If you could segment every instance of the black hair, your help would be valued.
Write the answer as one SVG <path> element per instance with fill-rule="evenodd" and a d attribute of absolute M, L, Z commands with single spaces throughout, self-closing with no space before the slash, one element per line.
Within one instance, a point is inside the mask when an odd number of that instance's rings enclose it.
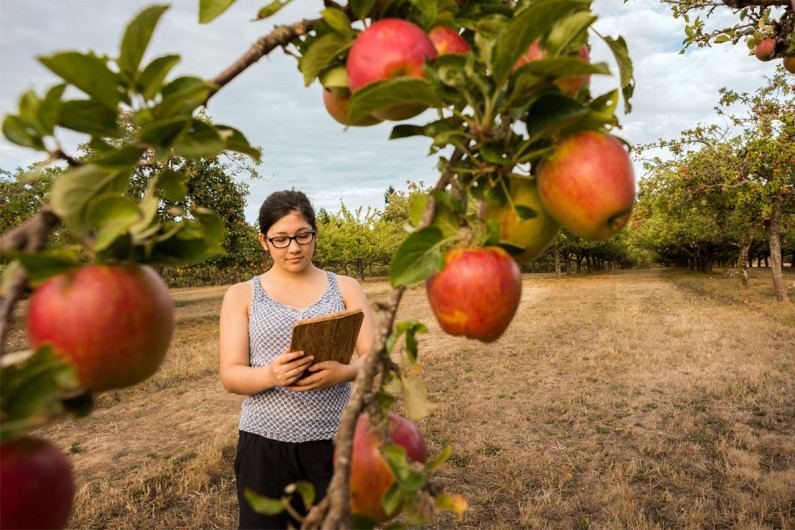
<path fill-rule="evenodd" d="M 280 219 L 294 211 L 298 211 L 312 227 L 316 227 L 316 219 L 314 209 L 309 199 L 303 192 L 291 189 L 271 193 L 263 202 L 259 211 L 259 231 L 263 234 L 267 234 L 267 230 Z"/>

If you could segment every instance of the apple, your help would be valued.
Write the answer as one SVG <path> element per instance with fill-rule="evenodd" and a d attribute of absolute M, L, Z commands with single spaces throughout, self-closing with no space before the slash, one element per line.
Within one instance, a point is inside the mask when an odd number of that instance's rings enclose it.
<path fill-rule="evenodd" d="M 785 56 L 783 59 L 783 67 L 789 72 L 795 74 L 795 55 L 791 55 L 793 56 Z"/>
<path fill-rule="evenodd" d="M 769 61 L 773 58 L 775 51 L 775 41 L 772 39 L 764 39 L 757 44 L 754 49 L 754 53 L 757 59 L 764 61 Z"/>
<path fill-rule="evenodd" d="M 29 302 L 27 318 L 27 331 L 30 344 L 33 348 L 49 342 L 57 354 L 75 366 L 77 378 L 82 386 L 94 392 L 133 385 L 144 380 L 156 372 L 170 343 L 174 325 L 174 309 L 166 284 L 149 266 L 95 264 L 64 273 L 47 280 L 35 290 Z"/>
<path fill-rule="evenodd" d="M 526 250 L 511 256 L 519 265 L 523 265 L 538 257 L 555 238 L 561 226 L 546 210 L 541 203 L 536 182 L 530 179 L 510 178 L 508 188 L 513 204 L 530 208 L 537 213 L 535 217 L 523 220 L 518 216 L 513 206 L 508 202 L 501 206 L 495 203 L 480 202 L 479 217 L 485 221 L 494 219 L 500 226 L 500 237 L 502 242 Z"/>
<path fill-rule="evenodd" d="M 328 113 L 338 122 L 344 125 L 361 126 L 370 126 L 381 122 L 381 120 L 372 116 L 367 116 L 352 124 L 347 124 L 349 102 L 351 95 L 348 85 L 346 68 L 342 66 L 331 69 L 321 76 L 321 82 L 324 88 L 323 93 L 323 99 L 324 105 Z"/>
<path fill-rule="evenodd" d="M 381 452 L 384 442 L 371 427 L 369 415 L 365 413 L 358 418 L 354 434 L 350 478 L 351 512 L 368 517 L 378 524 L 388 521 L 397 514 L 386 514 L 381 500 L 395 479 L 393 474 Z M 427 448 L 422 434 L 413 422 L 390 412 L 387 417 L 389 432 L 393 442 L 406 450 L 407 457 L 412 461 L 425 464 L 427 460 Z"/>
<path fill-rule="evenodd" d="M 562 93 L 570 97 L 575 97 L 579 92 L 583 84 L 590 79 L 590 76 L 559 78 L 555 83 Z M 540 48 L 539 40 L 535 40 L 530 46 L 527 53 L 521 56 L 514 65 L 511 73 L 515 73 L 518 69 L 532 61 L 545 58 L 547 54 L 546 50 Z M 579 50 L 579 58 L 585 62 L 589 62 L 589 55 L 587 46 L 582 46 Z"/>
<path fill-rule="evenodd" d="M 449 54 L 457 54 L 466 55 L 470 50 L 469 43 L 455 30 L 447 26 L 436 26 L 429 31 L 428 36 L 434 45 L 437 52 L 438 56 Z"/>
<path fill-rule="evenodd" d="M 487 342 L 492 342 L 501 336 L 510 323 L 518 307 L 521 294 L 521 273 L 518 265 L 505 250 L 499 247 L 484 247 L 480 248 L 455 248 L 446 252 L 444 269 L 426 280 L 426 291 L 431 308 L 442 329 L 450 335 L 461 335 Z"/>
<path fill-rule="evenodd" d="M 65 454 L 49 442 L 37 438 L 22 437 L 3 443 L 0 448 L 0 528 L 6 529 L 49 528 L 65 528 L 73 505 L 74 486 L 70 464 Z"/>
<path fill-rule="evenodd" d="M 436 58 L 437 53 L 433 43 L 420 27 L 402 19 L 386 18 L 373 23 L 357 36 L 350 50 L 346 65 L 349 89 L 354 93 L 370 83 L 402 77 L 424 78 L 423 66 L 425 59 L 432 60 Z M 427 107 L 421 104 L 407 103 L 380 110 L 373 113 L 376 118 L 397 121 L 410 118 L 423 112 Z"/>
<path fill-rule="evenodd" d="M 567 230 L 587 240 L 600 241 L 617 232 L 626 225 L 630 217 L 635 198 L 635 183 L 633 166 L 628 152 L 617 138 L 606 133 L 591 131 L 583 131 L 566 136 L 556 143 L 552 156 L 540 163 L 537 174 L 538 188 L 542 202 L 549 213 Z"/>

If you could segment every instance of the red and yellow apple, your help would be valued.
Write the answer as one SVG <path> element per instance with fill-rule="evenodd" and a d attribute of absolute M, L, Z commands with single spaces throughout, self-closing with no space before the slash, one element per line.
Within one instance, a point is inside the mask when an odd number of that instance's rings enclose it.
<path fill-rule="evenodd" d="M 537 174 L 538 190 L 544 207 L 563 227 L 578 236 L 588 240 L 600 241 L 616 233 L 626 225 L 630 217 L 635 198 L 635 187 L 634 170 L 628 152 L 617 138 L 606 133 L 591 131 L 582 131 L 562 138 L 555 146 L 552 156 L 540 163 Z"/>
<path fill-rule="evenodd" d="M 455 54 L 466 55 L 470 50 L 470 45 L 457 31 L 447 26 L 436 26 L 429 31 L 428 36 L 434 45 L 438 55 L 439 56 L 450 54 Z"/>
<path fill-rule="evenodd" d="M 442 329 L 450 335 L 461 335 L 487 342 L 492 342 L 501 336 L 510 323 L 518 307 L 521 295 L 521 273 L 518 265 L 505 250 L 499 247 L 484 247 L 480 248 L 456 248 L 446 252 L 444 269 L 426 280 L 426 291 L 431 308 Z"/>
<path fill-rule="evenodd" d="M 795 74 L 795 55 L 790 55 L 792 56 L 785 56 L 783 59 L 783 67 L 789 72 Z"/>
<path fill-rule="evenodd" d="M 104 264 L 86 266 L 48 279 L 35 290 L 29 302 L 27 318 L 27 331 L 30 345 L 34 348 L 49 342 L 56 353 L 75 366 L 77 378 L 82 386 L 95 392 L 128 386 L 141 382 L 156 372 L 168 348 L 174 328 L 174 308 L 165 283 L 150 267 L 135 265 L 111 265 Z"/>
<path fill-rule="evenodd" d="M 775 53 L 775 41 L 772 39 L 764 39 L 757 44 L 754 49 L 754 54 L 756 58 L 762 61 L 770 61 L 773 57 Z"/>
<path fill-rule="evenodd" d="M 365 413 L 358 418 L 354 434 L 350 478 L 351 513 L 365 516 L 379 524 L 387 521 L 394 517 L 396 513 L 386 514 L 382 501 L 384 495 L 395 480 L 393 473 L 381 452 L 384 442 L 371 426 L 369 415 Z M 389 432 L 393 443 L 404 448 L 409 460 L 425 464 L 427 460 L 427 450 L 423 436 L 414 423 L 402 417 L 389 413 L 387 417 Z"/>
<path fill-rule="evenodd" d="M 590 76 L 580 76 L 576 77 L 559 78 L 555 83 L 562 93 L 570 97 L 574 97 L 579 93 L 580 89 L 585 82 L 589 81 Z M 547 54 L 546 50 L 540 48 L 539 40 L 532 43 L 527 52 L 519 58 L 512 68 L 512 73 L 514 73 L 523 66 L 533 61 L 545 58 Z M 579 59 L 589 63 L 589 55 L 587 46 L 582 46 L 579 50 Z"/>
<path fill-rule="evenodd" d="M 0 447 L 0 528 L 9 529 L 41 528 L 56 529 L 65 528 L 72 508 L 74 492 L 74 485 L 69 461 L 63 452 L 49 442 L 39 439 L 24 437 L 3 443 Z"/>
<path fill-rule="evenodd" d="M 401 19 L 387 18 L 373 23 L 357 36 L 350 50 L 346 64 L 349 88 L 353 94 L 370 83 L 403 77 L 424 78 L 423 66 L 425 59 L 432 60 L 436 58 L 437 53 L 433 43 L 423 30 L 410 22 Z M 373 112 L 374 116 L 380 119 L 397 121 L 407 119 L 419 114 L 427 108 L 424 104 L 406 103 Z"/>
<path fill-rule="evenodd" d="M 494 203 L 480 202 L 479 217 L 485 221 L 494 220 L 500 225 L 500 241 L 512 246 L 526 249 L 520 253 L 511 255 L 520 266 L 526 264 L 539 256 L 555 238 L 560 228 L 559 223 L 546 211 L 541 202 L 535 180 L 516 178 L 510 178 L 508 188 L 513 205 L 531 208 L 537 215 L 531 218 L 521 219 L 510 202 L 501 205 Z"/>
<path fill-rule="evenodd" d="M 383 121 L 373 116 L 367 116 L 352 124 L 347 124 L 349 102 L 351 95 L 348 85 L 346 68 L 341 66 L 329 70 L 321 79 L 323 86 L 323 99 L 324 105 L 328 113 L 338 122 L 344 125 L 361 126 L 367 126 L 374 125 Z"/>

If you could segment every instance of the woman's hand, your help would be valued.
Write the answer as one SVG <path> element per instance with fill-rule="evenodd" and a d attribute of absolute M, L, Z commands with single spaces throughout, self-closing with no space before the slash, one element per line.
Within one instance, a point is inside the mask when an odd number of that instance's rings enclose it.
<path fill-rule="evenodd" d="M 289 390 L 300 392 L 311 390 L 322 390 L 338 384 L 352 380 L 355 376 L 356 372 L 354 368 L 350 365 L 343 364 L 336 361 L 325 361 L 311 365 L 308 370 L 309 375 L 295 382 L 292 386 L 286 387 Z"/>
<path fill-rule="evenodd" d="M 313 356 L 304 356 L 304 352 L 300 351 L 296 352 L 290 352 L 286 351 L 276 357 L 269 366 L 269 369 L 275 386 L 287 387 L 295 383 L 308 367 L 313 359 Z"/>

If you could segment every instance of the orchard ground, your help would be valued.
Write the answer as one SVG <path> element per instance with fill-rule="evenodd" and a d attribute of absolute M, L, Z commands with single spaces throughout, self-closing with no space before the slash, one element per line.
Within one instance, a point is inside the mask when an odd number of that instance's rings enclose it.
<path fill-rule="evenodd" d="M 775 304 L 769 269 L 753 268 L 751 290 L 741 287 L 738 280 L 673 269 L 619 271 L 554 279 L 553 275 L 525 275 L 522 302 L 512 325 L 501 339 L 489 344 L 443 335 L 430 312 L 422 287 L 407 290 L 397 319 L 420 318 L 431 332 L 420 336 L 421 374 L 438 409 L 418 424 L 427 439 L 431 459 L 452 443 L 452 457 L 436 476 L 471 504 L 461 521 L 449 513 L 437 514 L 432 526 L 440 528 L 795 527 L 795 305 Z M 177 312 L 176 336 L 163 367 L 150 381 L 133 388 L 99 395 L 95 414 L 77 422 L 67 421 L 38 431 L 69 454 L 77 479 L 76 509 L 70 525 L 75 528 L 233 528 L 236 523 L 236 501 L 232 469 L 241 396 L 226 394 L 218 379 L 218 316 L 225 287 L 173 289 Z M 372 303 L 385 297 L 389 287 L 385 280 L 369 280 L 363 284 Z M 24 346 L 20 318 L 16 321 L 10 349 Z M 788 287 L 795 285 L 795 269 L 784 269 Z"/>

